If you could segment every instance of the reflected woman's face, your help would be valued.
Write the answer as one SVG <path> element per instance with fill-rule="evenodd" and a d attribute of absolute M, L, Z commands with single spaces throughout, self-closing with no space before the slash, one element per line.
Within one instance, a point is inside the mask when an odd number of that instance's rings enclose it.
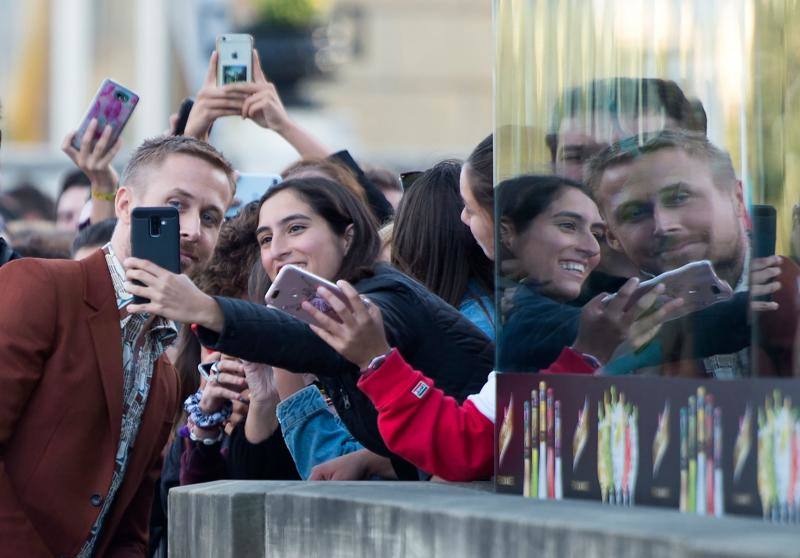
<path fill-rule="evenodd" d="M 584 281 L 600 261 L 600 242 L 604 241 L 605 225 L 594 202 L 577 188 L 565 186 L 547 208 L 533 219 L 523 231 L 510 231 L 507 240 L 510 248 L 527 278 L 539 285 L 539 291 L 546 296 L 563 301 L 573 300 L 579 295 Z"/>

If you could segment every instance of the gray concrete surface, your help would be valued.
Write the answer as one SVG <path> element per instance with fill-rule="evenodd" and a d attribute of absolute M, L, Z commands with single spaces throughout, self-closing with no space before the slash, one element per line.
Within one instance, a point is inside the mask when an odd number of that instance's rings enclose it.
<path fill-rule="evenodd" d="M 495 494 L 463 485 L 386 482 L 268 482 L 223 481 L 178 488 L 170 492 L 170 556 L 174 558 L 235 557 L 362 557 L 459 558 L 482 557 L 524 558 L 602 557 L 643 558 L 800 557 L 800 527 L 772 525 L 753 519 L 729 518 L 718 519 L 683 515 L 673 511 L 648 508 L 618 509 L 591 502 L 545 502 Z"/>

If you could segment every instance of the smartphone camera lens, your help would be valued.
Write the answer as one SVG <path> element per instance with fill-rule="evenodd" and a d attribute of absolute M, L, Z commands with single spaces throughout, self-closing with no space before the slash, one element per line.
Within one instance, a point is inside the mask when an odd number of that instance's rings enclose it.
<path fill-rule="evenodd" d="M 277 290 L 272 293 L 272 298 L 275 299 L 279 296 L 280 290 Z"/>
<path fill-rule="evenodd" d="M 161 232 L 161 228 L 162 220 L 157 216 L 152 216 L 149 221 L 150 227 L 149 226 L 150 237 L 159 237 Z"/>
<path fill-rule="evenodd" d="M 238 59 L 238 52 L 234 51 L 231 55 L 231 56 L 234 60 Z"/>
<path fill-rule="evenodd" d="M 123 102 L 127 102 L 129 99 L 128 95 L 122 92 L 116 92 L 115 97 L 118 100 Z"/>
<path fill-rule="evenodd" d="M 712 293 L 716 295 L 720 294 L 721 291 L 719 287 L 715 285 L 712 285 L 710 288 Z"/>

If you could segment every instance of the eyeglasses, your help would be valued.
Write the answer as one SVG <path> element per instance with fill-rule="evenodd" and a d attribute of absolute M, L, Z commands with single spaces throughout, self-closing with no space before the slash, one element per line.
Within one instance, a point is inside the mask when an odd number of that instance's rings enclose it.
<path fill-rule="evenodd" d="M 403 190 L 407 190 L 423 173 L 423 171 L 408 171 L 400 174 L 400 179 L 403 189 Z"/>

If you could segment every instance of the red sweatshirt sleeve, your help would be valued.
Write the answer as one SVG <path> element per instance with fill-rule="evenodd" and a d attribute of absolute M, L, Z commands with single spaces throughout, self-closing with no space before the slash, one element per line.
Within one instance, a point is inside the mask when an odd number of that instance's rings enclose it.
<path fill-rule="evenodd" d="M 494 424 L 469 399 L 462 405 L 435 386 L 433 381 L 407 364 L 397 350 L 393 350 L 378 370 L 361 377 L 357 385 L 370 399 L 377 409 L 379 430 L 388 448 L 393 452 L 421 469 L 450 481 L 469 481 L 488 478 L 493 474 Z M 569 348 L 565 348 L 554 363 L 541 373 L 593 373 L 595 369 L 581 354 Z"/>
<path fill-rule="evenodd" d="M 597 370 L 597 366 L 589 362 L 588 358 L 570 347 L 564 347 L 559 355 L 558 359 L 554 362 L 546 369 L 541 370 L 540 373 L 547 374 L 563 374 L 567 373 L 574 374 L 592 374 Z"/>
<path fill-rule="evenodd" d="M 395 349 L 378 370 L 361 378 L 358 383 L 359 388 L 370 398 L 378 411 L 378 425 L 380 433 L 389 449 L 421 469 L 450 481 L 467 481 L 490 478 L 493 467 L 493 423 L 479 412 L 471 402 L 467 401 L 461 407 L 454 399 L 435 387 L 433 381 L 409 366 Z"/>

